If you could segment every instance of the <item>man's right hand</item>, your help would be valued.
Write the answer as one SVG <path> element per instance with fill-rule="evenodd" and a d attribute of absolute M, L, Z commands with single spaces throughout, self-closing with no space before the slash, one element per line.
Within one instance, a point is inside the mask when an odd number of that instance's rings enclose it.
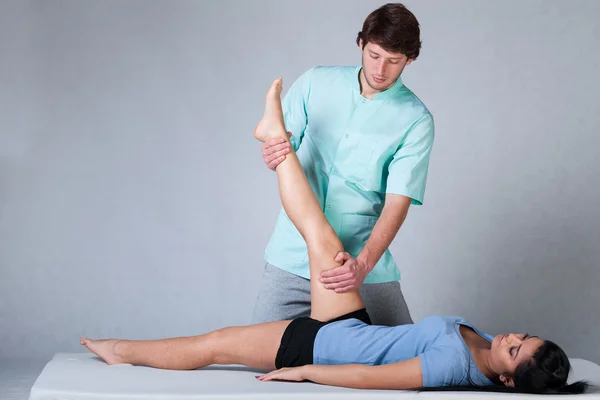
<path fill-rule="evenodd" d="M 269 139 L 264 142 L 261 147 L 264 161 L 268 168 L 274 171 L 279 164 L 285 160 L 286 156 L 290 151 L 291 147 L 291 143 L 282 139 Z M 288 134 L 291 138 L 292 135 L 289 131 Z"/>

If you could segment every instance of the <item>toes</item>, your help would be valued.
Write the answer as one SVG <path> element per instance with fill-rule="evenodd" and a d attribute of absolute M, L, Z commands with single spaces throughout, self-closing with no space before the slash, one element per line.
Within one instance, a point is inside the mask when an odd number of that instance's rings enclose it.
<path fill-rule="evenodd" d="M 280 77 L 278 78 L 276 78 L 273 83 L 272 86 L 274 89 L 280 89 L 282 85 L 282 78 Z"/>

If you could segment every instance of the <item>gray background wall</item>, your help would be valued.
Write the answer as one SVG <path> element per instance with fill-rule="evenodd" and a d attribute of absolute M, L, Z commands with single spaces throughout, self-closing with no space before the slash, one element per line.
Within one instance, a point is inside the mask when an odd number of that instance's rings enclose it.
<path fill-rule="evenodd" d="M 201 333 L 224 326 L 249 323 L 263 268 L 263 252 L 280 206 L 275 175 L 262 164 L 260 146 L 251 133 L 261 115 L 265 90 L 274 77 L 283 75 L 286 88 L 305 70 L 315 65 L 354 64 L 361 62 L 354 38 L 367 14 L 383 3 L 376 1 L 4 1 L 0 3 L 0 358 L 49 358 L 56 352 L 83 351 L 77 343 L 80 335 L 144 339 Z M 488 332 L 527 331 L 558 341 L 571 355 L 600 363 L 600 217 L 598 107 L 600 56 L 600 1 L 405 1 L 422 23 L 423 55 L 404 72 L 404 81 L 434 112 L 437 133 L 424 207 L 413 209 L 391 248 L 401 267 L 405 294 L 415 321 L 436 313 L 462 315 Z"/>

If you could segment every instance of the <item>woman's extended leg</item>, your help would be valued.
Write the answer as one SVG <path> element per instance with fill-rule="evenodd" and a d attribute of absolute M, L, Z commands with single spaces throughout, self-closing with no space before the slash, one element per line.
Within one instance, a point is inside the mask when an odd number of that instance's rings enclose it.
<path fill-rule="evenodd" d="M 358 290 L 339 294 L 334 291 L 325 289 L 318 279 L 321 272 L 338 266 L 334 259 L 338 252 L 343 250 L 340 240 L 326 218 L 310 186 L 296 154 L 292 149 L 284 161 L 277 166 L 276 171 L 279 183 L 280 198 L 287 214 L 307 243 L 311 280 L 311 318 L 326 321 L 353 311 L 363 308 L 364 304 Z M 285 129 L 280 97 L 282 86 L 280 77 L 273 82 L 266 95 L 265 113 L 255 130 L 254 137 L 260 141 L 277 138 L 289 141 L 288 135 Z"/>
<path fill-rule="evenodd" d="M 259 369 L 270 370 L 275 369 L 275 358 L 284 332 L 290 321 L 279 321 L 247 326 L 230 327 L 207 333 L 203 335 L 156 340 L 90 340 L 86 338 L 81 338 L 80 343 L 100 357 L 109 364 L 119 364 L 124 363 L 138 365 L 145 365 L 156 368 L 182 370 L 196 369 L 213 364 L 240 364 Z"/>

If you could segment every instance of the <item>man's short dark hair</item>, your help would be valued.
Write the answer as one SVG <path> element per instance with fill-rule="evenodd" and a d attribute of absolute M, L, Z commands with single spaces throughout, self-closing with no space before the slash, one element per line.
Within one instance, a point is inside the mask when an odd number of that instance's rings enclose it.
<path fill-rule="evenodd" d="M 392 53 L 399 53 L 403 54 L 410 59 L 416 59 L 420 52 L 421 45 L 419 24 L 414 14 L 410 11 L 401 3 L 389 3 L 371 12 L 367 17 L 364 22 L 362 29 L 358 34 L 356 41 L 358 45 L 361 38 L 363 41 L 363 47 L 370 42 L 379 45 L 385 50 Z"/>

